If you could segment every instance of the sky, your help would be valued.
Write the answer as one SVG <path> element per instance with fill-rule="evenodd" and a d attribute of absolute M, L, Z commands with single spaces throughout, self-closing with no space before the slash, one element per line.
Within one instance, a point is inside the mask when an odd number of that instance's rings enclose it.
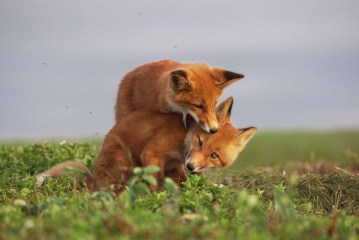
<path fill-rule="evenodd" d="M 169 59 L 181 62 L 203 62 L 213 67 L 217 66 L 246 75 L 244 79 L 235 83 L 226 89 L 220 100 L 233 96 L 232 122 L 237 127 L 257 126 L 259 130 L 280 129 L 359 129 L 359 1 L 355 0 L 286 0 L 226 1 L 202 0 L 191 1 L 147 0 L 123 1 L 119 0 L 96 1 L 92 0 L 67 0 L 59 1 L 37 0 L 0 0 L 0 139 L 85 136 L 89 137 L 104 136 L 114 124 L 114 107 L 118 86 L 122 77 L 134 68 L 148 62 Z"/>

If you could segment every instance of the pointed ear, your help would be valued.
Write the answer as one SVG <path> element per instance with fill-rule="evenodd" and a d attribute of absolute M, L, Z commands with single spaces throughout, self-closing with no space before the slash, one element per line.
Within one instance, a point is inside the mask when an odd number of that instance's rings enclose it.
<path fill-rule="evenodd" d="M 236 130 L 239 132 L 237 136 L 236 135 L 237 143 L 240 145 L 244 147 L 253 136 L 257 129 L 256 127 L 247 127 L 249 128 L 240 129 Z"/>
<path fill-rule="evenodd" d="M 231 111 L 233 103 L 233 99 L 234 98 L 230 97 L 224 101 L 217 106 L 215 110 L 216 111 L 216 115 L 217 119 L 219 125 L 226 123 L 224 122 L 229 122 L 230 120 Z"/>
<path fill-rule="evenodd" d="M 187 91 L 191 89 L 192 83 L 187 79 L 187 75 L 185 71 L 181 70 L 177 70 L 172 72 L 171 72 L 169 76 L 169 84 L 172 90 L 175 91 Z"/>
<path fill-rule="evenodd" d="M 237 81 L 244 78 L 244 75 L 226 70 L 218 67 L 214 67 L 213 70 L 215 74 L 217 79 L 216 84 L 217 87 L 223 90 L 225 88 L 236 81 Z"/>

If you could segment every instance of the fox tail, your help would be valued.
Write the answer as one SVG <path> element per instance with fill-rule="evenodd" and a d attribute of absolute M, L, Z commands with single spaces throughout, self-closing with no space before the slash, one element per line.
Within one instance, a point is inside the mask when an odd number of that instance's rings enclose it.
<path fill-rule="evenodd" d="M 89 189 L 94 189 L 95 179 L 94 177 L 88 168 L 84 165 L 80 163 L 71 161 L 67 161 L 54 166 L 48 170 L 44 172 L 40 173 L 35 176 L 37 180 L 36 186 L 38 187 L 41 186 L 44 180 L 44 177 L 50 177 L 54 178 L 62 175 L 67 176 L 79 177 L 81 175 L 80 174 L 78 170 L 86 171 L 85 172 L 82 177 L 81 180 L 86 183 L 86 184 Z"/>

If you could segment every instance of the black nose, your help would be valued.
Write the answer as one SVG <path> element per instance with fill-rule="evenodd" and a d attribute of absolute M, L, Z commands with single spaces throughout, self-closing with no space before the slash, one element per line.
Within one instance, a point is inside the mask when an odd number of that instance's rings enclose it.
<path fill-rule="evenodd" d="M 217 132 L 219 130 L 216 128 L 212 128 L 211 130 L 210 128 L 210 133 L 212 133 L 212 134 Z"/>
<path fill-rule="evenodd" d="M 189 171 L 193 171 L 194 169 L 194 168 L 193 164 L 189 163 L 187 163 L 187 168 Z"/>

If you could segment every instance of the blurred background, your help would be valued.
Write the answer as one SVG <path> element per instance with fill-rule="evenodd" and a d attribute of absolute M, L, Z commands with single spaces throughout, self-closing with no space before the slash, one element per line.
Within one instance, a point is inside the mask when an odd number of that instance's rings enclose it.
<path fill-rule="evenodd" d="M 301 0 L 215 1 L 209 0 L 187 1 L 144 0 L 126 1 L 108 1 L 80 0 L 48 1 L 42 0 L 24 1 L 14 0 L 10 1 L 0 0 L 0 139 L 5 140 L 13 139 L 50 138 L 57 140 L 80 137 L 103 137 L 114 123 L 114 106 L 118 85 L 125 73 L 142 64 L 163 59 L 170 59 L 182 62 L 202 62 L 244 74 L 245 78 L 226 89 L 221 100 L 233 95 L 235 101 L 231 120 L 237 127 L 256 126 L 261 130 L 308 130 L 359 129 L 359 30 L 359 2 L 355 0 Z"/>

